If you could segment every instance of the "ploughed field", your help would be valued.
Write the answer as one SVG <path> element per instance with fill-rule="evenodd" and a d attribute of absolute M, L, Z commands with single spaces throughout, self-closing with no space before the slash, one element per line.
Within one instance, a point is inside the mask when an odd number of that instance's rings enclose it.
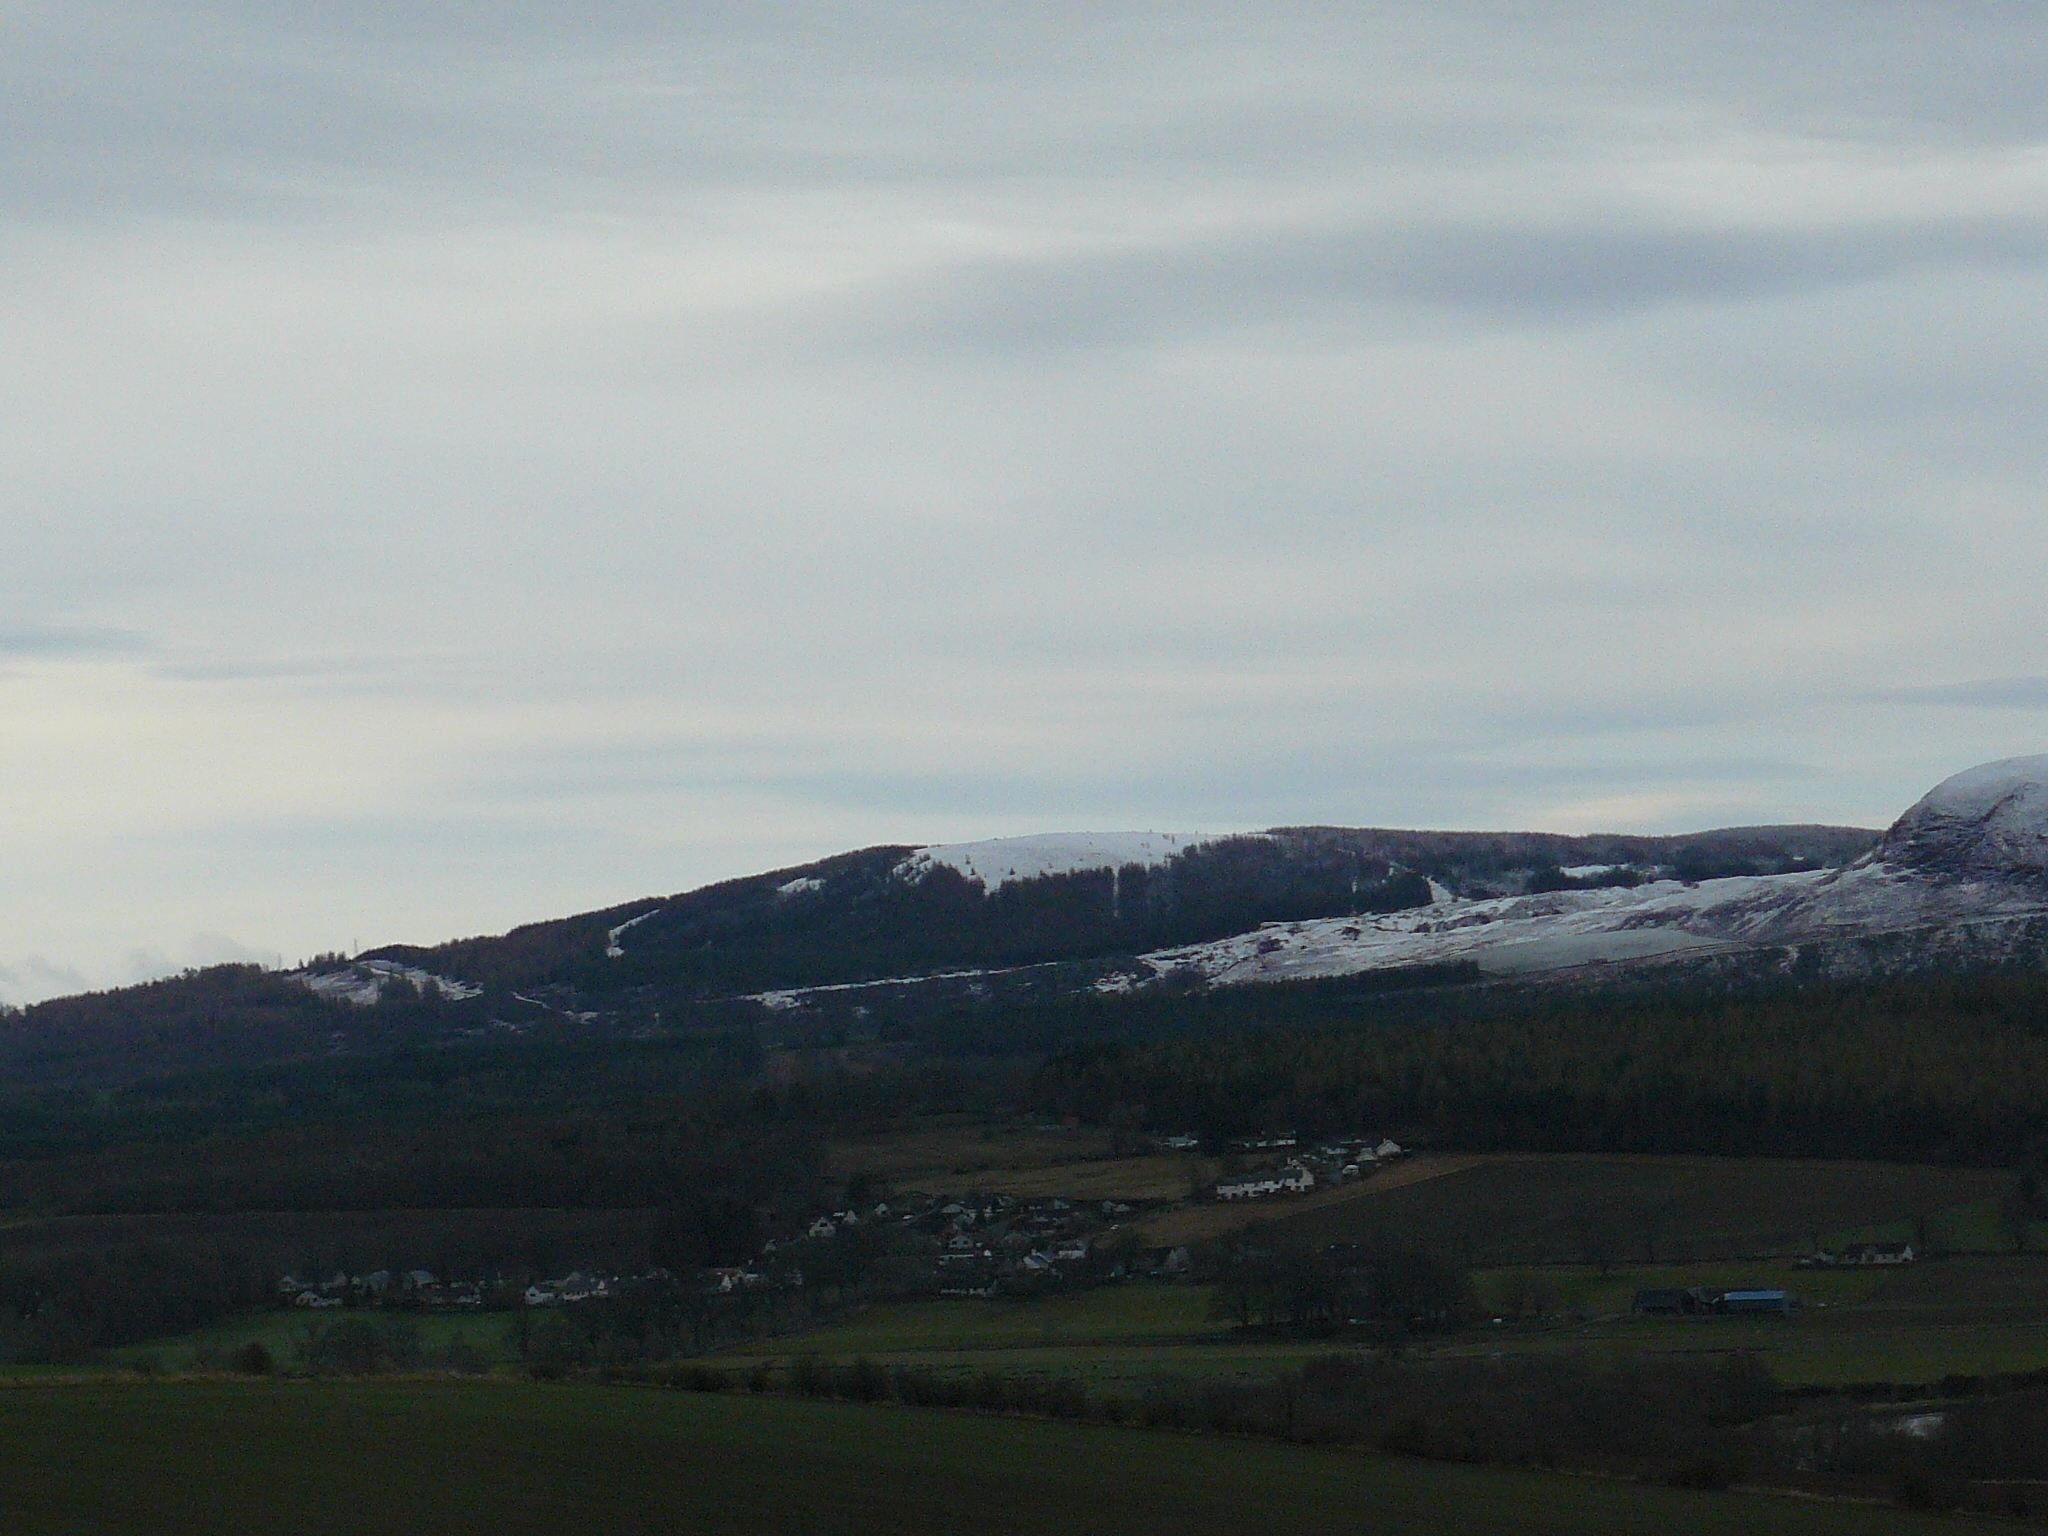
<path fill-rule="evenodd" d="M 1853 1533 L 1864 1536 L 1990 1528 L 1965 1520 L 1882 1508 L 1375 1457 L 1339 1450 L 923 1410 L 613 1387 L 416 1381 L 248 1382 L 190 1381 L 17 1386 L 0 1392 L 0 1530 L 51 1536 L 119 1536 L 289 1529 L 298 1536 L 389 1531 L 581 1535 L 732 1529 L 763 1535 L 959 1531 L 1241 1536 L 1247 1530 L 1416 1536 L 1505 1536 L 1509 1533 Z"/>

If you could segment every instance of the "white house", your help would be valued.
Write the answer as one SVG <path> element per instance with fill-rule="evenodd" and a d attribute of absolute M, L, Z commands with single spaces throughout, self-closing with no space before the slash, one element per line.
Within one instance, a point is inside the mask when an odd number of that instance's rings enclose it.
<path fill-rule="evenodd" d="M 1218 1182 L 1215 1192 L 1218 1199 L 1225 1200 L 1262 1198 L 1283 1193 L 1299 1193 L 1315 1187 L 1315 1175 L 1301 1164 L 1291 1163 L 1279 1170 L 1239 1176 Z"/>

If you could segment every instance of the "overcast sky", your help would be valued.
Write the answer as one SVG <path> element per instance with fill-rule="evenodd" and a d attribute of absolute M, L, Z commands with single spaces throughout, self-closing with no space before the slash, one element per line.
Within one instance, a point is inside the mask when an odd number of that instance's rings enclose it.
<path fill-rule="evenodd" d="M 1880 825 L 1950 771 L 2048 746 L 2048 8 L 1981 4 L 824 4 L 0 3 L 0 998 L 24 999 L 203 962 L 473 934 L 868 845 L 1082 829 L 1222 830 L 1292 823 L 1655 831 L 1798 819 Z"/>

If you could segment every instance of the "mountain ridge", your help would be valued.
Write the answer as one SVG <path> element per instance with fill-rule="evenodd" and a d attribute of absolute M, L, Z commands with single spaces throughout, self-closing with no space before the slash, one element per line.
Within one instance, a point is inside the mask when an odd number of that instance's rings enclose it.
<path fill-rule="evenodd" d="M 1991 763 L 1945 779 L 1884 831 L 1803 824 L 1732 827 L 1681 835 L 1448 832 L 1367 827 L 1283 826 L 1250 833 L 1052 834 L 965 844 L 887 844 L 435 946 L 389 945 L 282 973 L 227 967 L 118 992 L 52 1000 L 0 1024 L 0 1084 L 122 1081 L 140 1071 L 213 1070 L 239 1062 L 403 1049 L 413 1045 L 619 1038 L 721 1040 L 719 1060 L 864 1041 L 883 1053 L 935 1031 L 965 1040 L 1046 1002 L 1295 982 L 1410 991 L 1448 984 L 1592 989 L 1695 980 L 1718 987 L 1788 977 L 1851 978 L 2041 962 L 2048 953 L 2048 756 Z"/>

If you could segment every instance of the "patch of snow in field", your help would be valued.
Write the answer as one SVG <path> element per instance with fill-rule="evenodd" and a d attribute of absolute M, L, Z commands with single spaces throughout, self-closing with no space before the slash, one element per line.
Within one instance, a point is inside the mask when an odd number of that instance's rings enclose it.
<path fill-rule="evenodd" d="M 483 989 L 393 961 L 372 959 L 353 962 L 333 972 L 293 972 L 287 977 L 321 996 L 365 1007 L 377 1003 L 387 987 L 401 980 L 422 994 L 431 988 L 447 1000 L 457 1001 L 481 995 Z"/>
<path fill-rule="evenodd" d="M 919 879 L 940 865 L 954 869 L 969 881 L 979 881 L 991 893 L 1012 881 L 1137 865 L 1159 867 L 1180 854 L 1220 839 L 1210 835 L 1142 832 L 1117 833 L 1057 833 L 918 848 L 894 871 L 900 878 Z"/>
<path fill-rule="evenodd" d="M 1560 873 L 1565 877 L 1576 880 L 1582 880 L 1598 878 L 1628 867 L 1624 865 L 1608 863 L 1581 865 L 1561 868 Z"/>
<path fill-rule="evenodd" d="M 623 935 L 632 928 L 660 914 L 665 908 L 652 909 L 608 930 L 606 956 L 614 959 L 623 957 L 625 953 L 620 941 Z"/>

